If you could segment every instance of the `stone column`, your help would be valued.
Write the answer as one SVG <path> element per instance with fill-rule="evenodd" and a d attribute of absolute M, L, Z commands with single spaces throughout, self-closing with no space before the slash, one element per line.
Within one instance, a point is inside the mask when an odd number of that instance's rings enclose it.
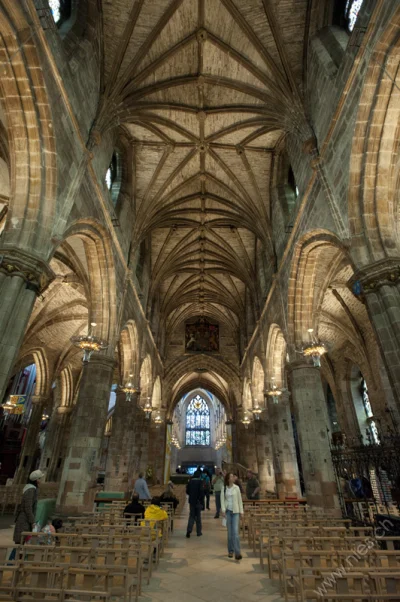
<path fill-rule="evenodd" d="M 266 419 L 261 416 L 260 420 L 254 420 L 252 426 L 248 427 L 253 430 L 257 464 L 257 471 L 261 486 L 261 498 L 270 497 L 270 495 L 276 491 L 276 486 L 273 462 L 273 450 L 270 426 Z"/>
<path fill-rule="evenodd" d="M 97 475 L 100 459 L 102 442 L 106 421 L 114 368 L 115 363 L 114 359 L 98 354 L 93 354 L 90 361 L 84 364 L 77 402 L 72 421 L 67 453 L 63 468 L 57 503 L 58 511 L 67 514 L 72 514 L 92 510 L 96 489 Z"/>
<path fill-rule="evenodd" d="M 47 436 L 46 441 L 41 460 L 40 469 L 46 473 L 46 482 L 54 482 L 60 479 L 66 446 L 70 432 L 70 420 L 72 411 L 72 407 L 60 406 L 54 410 L 50 420 L 49 429 Z"/>
<path fill-rule="evenodd" d="M 303 360 L 290 364 L 291 389 L 302 463 L 303 473 L 305 484 L 307 501 L 311 506 L 340 510 L 339 501 L 337 491 L 337 486 L 331 458 L 327 429 L 329 422 L 326 402 L 319 369 Z"/>
<path fill-rule="evenodd" d="M 380 261 L 364 268 L 354 275 L 350 282 L 351 287 L 360 283 L 362 296 L 365 300 L 370 319 L 375 331 L 392 388 L 396 404 L 395 412 L 398 417 L 400 413 L 400 258 Z"/>
<path fill-rule="evenodd" d="M 268 399 L 268 415 L 271 426 L 274 452 L 274 462 L 277 491 L 279 499 L 283 499 L 287 496 L 301 496 L 299 475 L 291 414 L 289 398 L 290 395 L 288 391 L 284 391 L 280 397 L 277 404 L 273 403 L 272 399 Z"/>
<path fill-rule="evenodd" d="M 48 285 L 54 276 L 47 264 L 20 251 L 0 250 L 0 401 L 2 400 L 9 380 L 12 369 L 16 361 L 25 332 L 36 298 Z"/>
<path fill-rule="evenodd" d="M 135 480 L 140 472 L 145 473 L 148 465 L 149 437 L 150 421 L 146 419 L 145 413 L 138 407 L 133 426 L 133 435 L 131 441 L 131 451 L 129 463 L 129 474 L 131 478 L 131 483 Z"/>
<path fill-rule="evenodd" d="M 31 413 L 21 454 L 20 462 L 14 477 L 14 483 L 26 483 L 31 472 L 35 469 L 34 462 L 36 457 L 39 444 L 40 424 L 41 426 L 43 412 L 49 399 L 39 396 L 32 396 L 31 400 L 32 404 L 31 409 Z"/>
<path fill-rule="evenodd" d="M 134 395 L 131 401 L 126 401 L 126 394 L 122 391 L 118 391 L 116 397 L 116 403 L 112 421 L 112 430 L 108 450 L 105 481 L 105 490 L 110 491 L 121 491 L 128 492 L 131 488 L 134 475 L 130 474 L 130 457 L 135 445 L 135 435 L 134 426 L 141 411 L 137 404 L 138 396 Z"/>
<path fill-rule="evenodd" d="M 158 426 L 158 427 L 152 422 L 149 427 L 149 440 L 148 461 L 148 465 L 153 469 L 153 484 L 155 485 L 163 483 L 163 474 L 165 451 L 165 444 L 166 426 L 164 423 Z"/>

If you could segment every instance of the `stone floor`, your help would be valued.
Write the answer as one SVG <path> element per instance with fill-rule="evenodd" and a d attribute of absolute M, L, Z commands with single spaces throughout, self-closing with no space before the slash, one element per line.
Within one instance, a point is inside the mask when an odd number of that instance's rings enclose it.
<path fill-rule="evenodd" d="M 232 602 L 281 602 L 281 598 L 276 583 L 268 579 L 265 573 L 260 571 L 258 559 L 254 557 L 251 549 L 247 546 L 247 542 L 243 543 L 242 552 L 243 558 L 240 563 L 228 558 L 226 543 L 226 529 L 222 527 L 221 521 L 213 518 L 214 514 L 211 510 L 203 512 L 203 537 L 197 537 L 194 533 L 189 540 L 185 538 L 187 519 L 186 507 L 181 518 L 175 519 L 175 529 L 159 567 L 154 573 L 150 585 L 143 588 L 142 602 L 216 602 L 220 600 L 228 600 Z"/>

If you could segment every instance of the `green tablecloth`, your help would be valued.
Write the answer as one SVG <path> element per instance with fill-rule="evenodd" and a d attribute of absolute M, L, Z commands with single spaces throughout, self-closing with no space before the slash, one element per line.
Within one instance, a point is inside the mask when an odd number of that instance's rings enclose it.
<path fill-rule="evenodd" d="M 103 491 L 97 493 L 96 498 L 99 499 L 103 498 L 124 499 L 125 497 L 125 492 L 115 492 Z M 104 506 L 104 504 L 100 503 L 99 502 L 98 507 L 99 508 L 105 507 Z"/>

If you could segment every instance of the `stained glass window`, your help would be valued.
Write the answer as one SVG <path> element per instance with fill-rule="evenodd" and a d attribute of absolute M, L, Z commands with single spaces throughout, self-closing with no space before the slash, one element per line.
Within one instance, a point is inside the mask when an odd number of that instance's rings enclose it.
<path fill-rule="evenodd" d="M 373 419 L 373 413 L 370 401 L 369 396 L 367 385 L 365 380 L 362 376 L 361 383 L 361 389 L 362 399 L 365 411 L 368 421 L 369 425 L 369 429 L 374 443 L 379 443 L 379 434 L 378 429 L 376 423 Z"/>
<path fill-rule="evenodd" d="M 60 21 L 61 17 L 61 0 L 49 0 L 49 4 L 52 14 L 54 20 L 56 24 Z"/>
<path fill-rule="evenodd" d="M 187 408 L 186 417 L 186 445 L 201 445 L 206 446 L 210 445 L 210 412 L 207 404 L 203 398 L 199 395 L 198 395 L 192 399 Z"/>
<path fill-rule="evenodd" d="M 364 0 L 347 0 L 345 14 L 347 22 L 347 26 L 350 32 L 354 29 L 356 21 Z"/>

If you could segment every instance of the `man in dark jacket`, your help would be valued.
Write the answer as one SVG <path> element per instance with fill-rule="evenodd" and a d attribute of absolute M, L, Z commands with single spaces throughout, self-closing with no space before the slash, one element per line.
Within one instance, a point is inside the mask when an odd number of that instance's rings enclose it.
<path fill-rule="evenodd" d="M 136 525 L 139 518 L 144 518 L 145 511 L 145 507 L 141 504 L 139 500 L 139 496 L 137 493 L 133 493 L 131 502 L 125 507 L 124 512 L 124 517 L 129 518 L 131 514 L 140 515 L 133 518 Z"/>
<path fill-rule="evenodd" d="M 186 537 L 189 539 L 195 522 L 196 522 L 196 526 L 197 536 L 201 536 L 202 534 L 201 512 L 204 507 L 204 497 L 205 493 L 204 488 L 204 484 L 201 478 L 201 472 L 196 471 L 186 487 L 186 492 L 189 497 L 190 514 L 188 522 Z"/>

